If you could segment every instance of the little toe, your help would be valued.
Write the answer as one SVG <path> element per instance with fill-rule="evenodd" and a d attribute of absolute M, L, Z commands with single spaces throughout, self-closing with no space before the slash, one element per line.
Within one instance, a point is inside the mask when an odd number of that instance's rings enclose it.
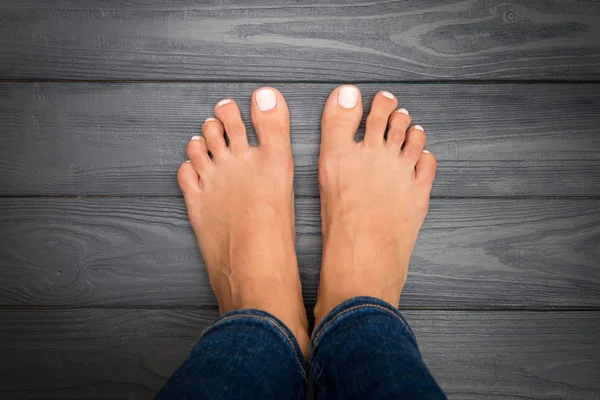
<path fill-rule="evenodd" d="M 354 143 L 354 136 L 362 118 L 362 107 L 360 90 L 356 86 L 350 85 L 342 85 L 334 90 L 330 95 L 326 103 L 323 114 L 321 124 L 321 151 L 326 152 L 338 148 L 350 145 Z"/>
<path fill-rule="evenodd" d="M 252 96 L 251 117 L 259 142 L 259 146 L 268 148 L 274 146 L 279 149 L 283 146 L 289 148 L 290 146 L 290 118 L 287 104 L 282 94 L 276 89 L 269 87 L 263 87 L 255 91 Z"/>
<path fill-rule="evenodd" d="M 419 125 L 415 125 L 410 128 L 406 134 L 406 138 L 404 144 L 404 146 L 401 153 L 401 157 L 409 163 L 414 166 L 417 162 L 422 153 L 426 140 L 424 129 Z"/>
<path fill-rule="evenodd" d="M 230 148 L 233 153 L 241 153 L 247 151 L 249 147 L 249 145 L 245 126 L 241 116 L 239 108 L 236 102 L 231 99 L 223 99 L 216 104 L 214 111 L 217 118 L 223 125 L 226 133 L 229 139 Z"/>
<path fill-rule="evenodd" d="M 399 154 L 401 148 L 405 139 L 407 129 L 411 122 L 411 118 L 407 110 L 402 108 L 391 114 L 389 118 L 386 144 L 394 153 Z"/>
<path fill-rule="evenodd" d="M 202 127 L 203 136 L 205 137 L 207 144 L 208 149 L 216 159 L 221 157 L 228 152 L 224 136 L 224 129 L 222 123 L 214 118 L 208 118 L 204 123 Z"/>
<path fill-rule="evenodd" d="M 437 162 L 435 157 L 428 150 L 423 150 L 419 158 L 415 167 L 416 173 L 416 180 L 427 184 L 432 185 L 435 177 Z"/>
<path fill-rule="evenodd" d="M 364 142 L 369 146 L 384 145 L 384 136 L 390 115 L 397 108 L 397 99 L 391 92 L 383 91 L 376 94 L 373 100 L 370 112 L 367 118 L 366 123 Z"/>
<path fill-rule="evenodd" d="M 180 167 L 178 171 L 177 177 L 179 185 L 182 191 L 186 197 L 197 195 L 201 189 L 201 183 L 200 178 L 197 172 L 190 161 L 185 161 Z"/>
<path fill-rule="evenodd" d="M 209 171 L 214 165 L 208 153 L 208 146 L 207 142 L 205 138 L 201 136 L 193 136 L 187 146 L 187 154 L 190 161 L 192 165 L 199 175 L 201 175 Z"/>

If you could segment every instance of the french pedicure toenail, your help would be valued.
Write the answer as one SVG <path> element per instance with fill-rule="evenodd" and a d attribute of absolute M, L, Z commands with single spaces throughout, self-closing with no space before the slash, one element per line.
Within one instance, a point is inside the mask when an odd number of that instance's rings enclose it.
<path fill-rule="evenodd" d="M 194 136 L 190 139 L 193 141 L 199 140 L 202 138 L 199 136 Z"/>
<path fill-rule="evenodd" d="M 382 94 L 385 97 L 389 99 L 393 99 L 392 100 L 396 97 L 393 94 L 387 91 L 383 91 Z"/>
<path fill-rule="evenodd" d="M 220 107 L 227 104 L 231 103 L 232 100 L 230 99 L 224 99 L 220 101 L 217 104 L 218 107 Z"/>
<path fill-rule="evenodd" d="M 410 115 L 407 109 L 403 108 L 399 109 L 398 108 L 397 112 L 400 113 L 407 115 Z"/>
<path fill-rule="evenodd" d="M 277 102 L 277 97 L 274 91 L 270 89 L 261 89 L 256 93 L 255 97 L 258 108 L 262 111 L 267 111 L 272 109 L 276 106 Z"/>
<path fill-rule="evenodd" d="M 424 128 L 422 126 L 418 125 L 414 125 L 413 128 L 419 130 L 424 131 Z"/>
<path fill-rule="evenodd" d="M 359 93 L 357 88 L 353 86 L 344 86 L 340 88 L 338 95 L 338 102 L 340 106 L 350 109 L 355 107 L 357 103 L 358 97 L 358 93 Z"/>

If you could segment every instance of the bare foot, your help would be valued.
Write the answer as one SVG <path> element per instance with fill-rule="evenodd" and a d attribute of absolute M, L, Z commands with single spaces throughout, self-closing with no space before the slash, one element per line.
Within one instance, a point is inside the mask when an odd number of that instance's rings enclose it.
<path fill-rule="evenodd" d="M 344 85 L 334 90 L 326 103 L 321 126 L 322 134 L 319 164 L 319 177 L 321 192 L 323 242 L 323 259 L 319 291 L 315 314 L 317 324 L 332 309 L 344 301 L 357 296 L 369 296 L 381 299 L 397 307 L 407 275 L 409 260 L 419 232 L 428 210 L 430 193 L 436 169 L 436 161 L 432 154 L 424 151 L 425 133 L 419 125 L 407 129 L 412 120 L 405 109 L 397 110 L 398 100 L 389 92 L 380 92 L 374 97 L 367 121 L 364 140 L 357 144 L 353 139 L 362 117 L 361 94 L 356 86 Z M 387 139 L 383 136 L 387 129 Z"/>
<path fill-rule="evenodd" d="M 183 192 L 190 220 L 197 237 L 209 274 L 211 284 L 218 300 L 221 313 L 239 309 L 258 309 L 266 311 L 277 317 L 292 331 L 305 353 L 308 345 L 308 325 L 302 295 L 295 250 L 293 174 L 293 164 L 290 141 L 289 113 L 284 97 L 274 88 L 261 88 L 252 95 L 252 120 L 260 143 L 258 147 L 250 146 L 237 104 L 231 99 L 221 100 L 215 107 L 216 118 L 208 118 L 202 127 L 203 137 L 193 137 L 186 150 L 190 160 L 179 168 L 178 180 Z M 230 146 L 225 145 L 224 131 L 229 138 Z"/>

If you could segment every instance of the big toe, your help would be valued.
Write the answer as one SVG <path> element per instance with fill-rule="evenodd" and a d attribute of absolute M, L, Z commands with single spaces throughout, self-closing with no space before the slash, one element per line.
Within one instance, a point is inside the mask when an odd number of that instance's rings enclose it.
<path fill-rule="evenodd" d="M 362 107 L 360 90 L 356 86 L 350 85 L 342 85 L 334 90 L 330 95 L 326 103 L 323 114 L 321 124 L 321 150 L 326 152 L 331 149 L 347 146 L 354 143 L 354 136 L 362 118 Z"/>
<path fill-rule="evenodd" d="M 251 114 L 252 120 L 259 142 L 259 147 L 270 148 L 275 147 L 280 148 L 283 146 L 290 147 L 290 120 L 288 107 L 284 97 L 278 90 L 270 87 L 263 87 L 255 91 L 252 97 Z"/>

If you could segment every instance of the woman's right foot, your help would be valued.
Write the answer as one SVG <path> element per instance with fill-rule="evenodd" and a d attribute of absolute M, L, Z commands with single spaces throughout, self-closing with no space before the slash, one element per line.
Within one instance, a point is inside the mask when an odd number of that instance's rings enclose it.
<path fill-rule="evenodd" d="M 390 92 L 380 92 L 374 97 L 370 113 L 367 119 L 364 141 L 354 142 L 354 136 L 362 118 L 361 92 L 355 86 L 345 85 L 334 90 L 326 103 L 321 125 L 322 135 L 319 162 L 319 177 L 322 209 L 323 255 L 320 283 L 315 315 L 317 325 L 329 311 L 344 301 L 357 296 L 368 296 L 381 299 L 397 307 L 408 272 L 408 263 L 419 232 L 428 210 L 430 193 L 436 170 L 436 161 L 432 154 L 424 150 L 425 134 L 419 125 L 408 128 L 412 120 L 405 109 L 397 110 L 398 101 Z"/>
<path fill-rule="evenodd" d="M 259 141 L 259 146 L 250 146 L 238 106 L 232 99 L 221 100 L 215 107 L 215 118 L 207 119 L 202 128 L 204 135 L 193 137 L 186 148 L 190 161 L 183 163 L 179 170 L 178 180 L 183 192 L 191 224 L 196 234 L 221 313 L 242 309 L 256 309 L 268 312 L 283 322 L 295 336 L 304 354 L 308 351 L 308 323 L 303 301 L 295 250 L 293 172 L 288 108 L 284 98 L 276 89 L 266 87 L 258 90 L 252 95 L 251 116 Z M 225 132 L 231 142 L 226 145 Z"/>

